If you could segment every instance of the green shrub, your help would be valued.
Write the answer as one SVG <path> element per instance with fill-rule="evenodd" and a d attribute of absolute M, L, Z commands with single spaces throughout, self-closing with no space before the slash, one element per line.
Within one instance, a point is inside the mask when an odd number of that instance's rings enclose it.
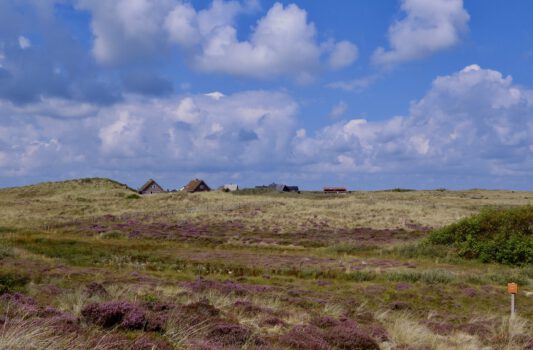
<path fill-rule="evenodd" d="M 15 290 L 19 290 L 24 287 L 28 282 L 29 284 L 30 279 L 27 275 L 16 273 L 9 271 L 8 272 L 4 271 L 0 271 L 0 294 L 13 291 Z"/>
<path fill-rule="evenodd" d="M 366 252 L 376 250 L 380 247 L 373 245 L 365 245 L 350 243 L 338 243 L 327 248 L 327 250 L 333 252 L 341 254 L 346 254 L 351 255 L 356 254 L 362 252 Z"/>
<path fill-rule="evenodd" d="M 4 259 L 2 258 L 10 257 L 14 256 L 14 253 L 12 248 L 11 247 L 1 246 L 0 249 L 0 260 Z"/>
<path fill-rule="evenodd" d="M 508 209 L 486 209 L 479 214 L 462 220 L 456 223 L 432 232 L 428 238 L 428 243 L 440 245 L 453 245 L 461 257 L 469 259 L 477 259 L 483 262 L 497 262 L 512 265 L 524 265 L 533 263 L 533 206 L 525 206 Z"/>
<path fill-rule="evenodd" d="M 450 249 L 443 249 L 443 247 L 441 246 L 424 241 L 419 243 L 409 244 L 399 246 L 392 249 L 392 252 L 402 257 L 410 259 L 418 258 L 422 257 L 441 258 L 446 258 L 450 253 Z"/>
<path fill-rule="evenodd" d="M 117 230 L 110 230 L 112 231 L 107 231 L 100 234 L 100 237 L 104 239 L 122 239 L 126 237 L 125 233 L 122 232 Z"/>
<path fill-rule="evenodd" d="M 390 272 L 385 275 L 386 280 L 398 282 L 423 282 L 427 284 L 449 283 L 454 280 L 454 275 L 448 271 L 440 270 L 414 271 L 405 270 L 407 271 L 396 271 Z"/>
<path fill-rule="evenodd" d="M 377 277 L 375 273 L 370 271 L 353 271 L 355 272 L 350 272 L 345 275 L 346 279 L 351 281 L 360 282 L 370 281 L 373 280 Z"/>
<path fill-rule="evenodd" d="M 132 200 L 140 199 L 141 197 L 140 195 L 133 193 L 134 194 L 130 194 L 125 197 L 127 199 L 134 199 Z"/>

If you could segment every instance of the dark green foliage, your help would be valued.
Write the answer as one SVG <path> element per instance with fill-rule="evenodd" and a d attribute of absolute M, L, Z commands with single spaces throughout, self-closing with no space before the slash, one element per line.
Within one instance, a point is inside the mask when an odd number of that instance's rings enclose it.
<path fill-rule="evenodd" d="M 392 251 L 402 257 L 410 259 L 422 257 L 443 258 L 447 258 L 449 253 L 447 249 L 443 249 L 443 247 L 439 245 L 429 243 L 426 241 L 422 241 L 422 242 L 395 247 Z"/>
<path fill-rule="evenodd" d="M 14 253 L 11 247 L 7 247 L 3 246 L 1 247 L 0 248 L 0 260 L 4 259 L 5 258 L 14 256 Z"/>
<path fill-rule="evenodd" d="M 24 287 L 28 282 L 29 284 L 30 279 L 27 275 L 16 273 L 10 271 L 8 272 L 0 271 L 0 294 L 14 291 L 19 290 Z"/>
<path fill-rule="evenodd" d="M 485 210 L 479 214 L 462 220 L 456 223 L 434 231 L 429 235 L 428 240 L 431 244 L 452 245 L 457 249 L 459 256 L 470 259 L 477 259 L 483 262 L 496 262 L 513 265 L 524 265 L 533 263 L 533 206 L 525 206 L 509 209 L 491 209 Z"/>
<path fill-rule="evenodd" d="M 16 229 L 11 227 L 0 226 L 0 233 L 5 233 L 16 232 Z"/>
<path fill-rule="evenodd" d="M 142 197 L 136 194 L 131 194 L 129 195 L 128 195 L 124 198 L 129 199 L 130 199 L 134 200 L 139 199 Z"/>
<path fill-rule="evenodd" d="M 438 270 L 416 271 L 406 270 L 408 271 L 396 271 L 390 272 L 385 274 L 385 278 L 390 281 L 401 282 L 422 282 L 426 284 L 435 284 L 444 283 L 444 284 L 452 282 L 454 278 L 453 274 L 445 270 Z"/>

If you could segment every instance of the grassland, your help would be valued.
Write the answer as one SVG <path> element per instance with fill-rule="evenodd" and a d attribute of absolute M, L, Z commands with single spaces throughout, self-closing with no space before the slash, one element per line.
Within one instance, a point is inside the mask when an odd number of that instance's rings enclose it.
<path fill-rule="evenodd" d="M 0 190 L 0 349 L 276 349 L 513 349 L 533 348 L 533 299 L 524 292 L 533 290 L 533 266 L 515 267 L 461 259 L 451 250 L 417 244 L 434 228 L 439 228 L 488 208 L 509 208 L 533 203 L 533 193 L 506 191 L 399 191 L 357 192 L 344 195 L 256 193 L 235 194 L 219 192 L 195 194 L 176 193 L 139 197 L 129 187 L 104 179 L 87 179 Z M 509 319 L 509 298 L 504 287 L 510 280 L 520 283 L 517 318 Z"/>

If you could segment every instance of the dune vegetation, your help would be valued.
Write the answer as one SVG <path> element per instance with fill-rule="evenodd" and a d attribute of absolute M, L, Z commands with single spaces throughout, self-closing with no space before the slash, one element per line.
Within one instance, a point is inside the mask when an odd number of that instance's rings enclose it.
<path fill-rule="evenodd" d="M 320 349 L 533 349 L 533 334 L 533 268 L 530 251 L 533 192 L 471 190 L 467 191 L 424 191 L 392 190 L 331 195 L 309 192 L 284 194 L 260 191 L 241 192 L 179 193 L 139 196 L 128 186 L 106 179 L 82 179 L 0 190 L 0 349 Z M 510 318 L 507 282 L 519 283 L 516 317 Z"/>

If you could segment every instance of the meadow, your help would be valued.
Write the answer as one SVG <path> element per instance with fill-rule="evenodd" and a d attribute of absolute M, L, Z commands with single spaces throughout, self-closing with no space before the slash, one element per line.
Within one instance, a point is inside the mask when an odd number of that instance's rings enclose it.
<path fill-rule="evenodd" d="M 533 349 L 533 298 L 526 291 L 533 291 L 533 266 L 529 264 L 500 264 L 461 257 L 453 247 L 423 244 L 430 232 L 489 208 L 504 209 L 533 205 L 533 192 L 472 190 L 462 191 L 433 190 L 429 191 L 390 190 L 332 195 L 315 192 L 281 193 L 258 191 L 159 194 L 141 197 L 125 185 L 105 179 L 82 179 L 0 190 L 0 349 L 199 349 L 502 349 Z M 517 317 L 509 318 L 508 282 L 518 282 Z"/>

